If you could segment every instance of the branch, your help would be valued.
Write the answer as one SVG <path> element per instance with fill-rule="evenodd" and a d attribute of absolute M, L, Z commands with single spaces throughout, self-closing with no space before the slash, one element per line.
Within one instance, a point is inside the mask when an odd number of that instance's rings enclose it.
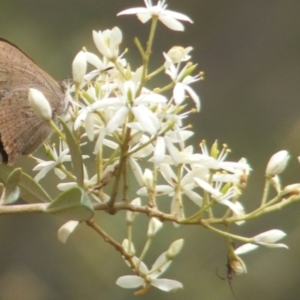
<path fill-rule="evenodd" d="M 38 203 L 36 204 L 28 204 L 14 205 L 4 206 L 0 206 L 0 214 L 8 214 L 27 213 L 44 213 L 49 204 L 50 203 Z"/>
<path fill-rule="evenodd" d="M 102 228 L 97 225 L 93 219 L 86 221 L 86 224 L 93 229 L 102 237 L 104 241 L 110 244 L 123 256 L 125 260 L 127 260 L 133 270 L 136 270 L 135 265 L 132 259 L 132 255 L 129 255 L 123 248 L 121 244 L 120 244 L 108 235 Z"/>

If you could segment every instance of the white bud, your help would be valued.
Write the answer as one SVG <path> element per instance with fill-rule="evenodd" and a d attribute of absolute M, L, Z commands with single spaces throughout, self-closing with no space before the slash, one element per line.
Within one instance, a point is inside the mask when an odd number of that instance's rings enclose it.
<path fill-rule="evenodd" d="M 80 51 L 75 57 L 72 63 L 72 69 L 73 79 L 75 83 L 81 83 L 83 80 L 86 73 L 87 67 L 86 53 L 84 51 Z"/>
<path fill-rule="evenodd" d="M 288 152 L 289 151 L 283 150 L 274 154 L 270 159 L 267 166 L 266 171 L 266 175 L 269 176 L 273 176 L 281 173 L 285 168 L 287 164 L 287 162 L 290 157 L 290 156 Z"/>
<path fill-rule="evenodd" d="M 152 238 L 162 226 L 164 224 L 156 218 L 151 218 L 149 222 L 147 236 L 148 238 Z"/>
<path fill-rule="evenodd" d="M 130 241 L 128 239 L 124 239 L 122 243 L 122 247 L 127 254 L 130 255 L 134 256 L 135 254 L 135 248 L 132 242 L 128 242 Z"/>
<path fill-rule="evenodd" d="M 51 120 L 52 116 L 52 110 L 49 102 L 43 94 L 43 93 L 38 90 L 33 88 L 29 88 L 28 100 L 31 107 L 34 111 L 38 117 L 47 122 Z"/>
<path fill-rule="evenodd" d="M 168 260 L 170 260 L 174 258 L 174 257 L 178 255 L 178 254 L 181 250 L 183 246 L 184 241 L 183 239 L 179 239 L 175 241 L 170 245 L 170 246 L 166 253 L 166 256 Z"/>
<path fill-rule="evenodd" d="M 283 190 L 282 191 L 282 195 L 291 194 L 299 194 L 300 190 L 300 183 L 294 183 L 296 184 L 292 184 L 285 186 Z"/>
<path fill-rule="evenodd" d="M 79 222 L 77 221 L 69 221 L 62 225 L 58 231 L 58 238 L 62 243 L 66 243 L 67 240 L 70 235 L 76 228 L 79 224 Z"/>
<path fill-rule="evenodd" d="M 151 190 L 153 187 L 153 174 L 151 170 L 146 168 L 143 175 L 143 181 L 147 189 L 147 190 Z"/>

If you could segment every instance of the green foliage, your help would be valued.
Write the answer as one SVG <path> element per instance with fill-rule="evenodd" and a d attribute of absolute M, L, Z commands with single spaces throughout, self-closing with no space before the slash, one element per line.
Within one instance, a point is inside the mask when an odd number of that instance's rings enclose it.
<path fill-rule="evenodd" d="M 16 194 L 15 188 L 18 186 L 20 190 L 20 195 L 23 200 L 29 203 L 51 202 L 51 198 L 48 194 L 42 187 L 39 183 L 38 183 L 31 177 L 27 174 L 21 171 L 21 169 L 15 169 L 11 166 L 7 165 L 1 165 L 0 172 L 0 178 L 6 185 L 6 189 Z M 13 199 L 12 197 L 9 201 L 10 203 Z"/>
<path fill-rule="evenodd" d="M 72 220 L 83 221 L 88 220 L 93 217 L 94 211 L 89 199 L 87 195 L 84 190 L 79 187 L 74 187 L 62 193 L 47 207 L 46 212 L 50 214 L 62 217 L 68 220 Z"/>
<path fill-rule="evenodd" d="M 70 154 L 71 156 L 74 175 L 75 175 L 77 180 L 77 184 L 81 187 L 83 187 L 83 168 L 81 151 L 74 135 L 66 123 L 60 118 L 60 122 L 63 128 L 68 146 L 70 150 Z"/>

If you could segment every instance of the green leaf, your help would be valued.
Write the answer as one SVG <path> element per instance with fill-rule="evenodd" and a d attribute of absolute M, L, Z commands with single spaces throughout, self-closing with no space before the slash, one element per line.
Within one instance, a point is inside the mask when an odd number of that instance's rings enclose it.
<path fill-rule="evenodd" d="M 60 118 L 59 119 L 61 124 L 63 128 L 66 138 L 66 140 L 70 150 L 71 160 L 72 160 L 73 172 L 76 177 L 77 184 L 81 187 L 83 187 L 83 179 L 84 181 L 83 172 L 82 155 L 78 144 L 74 135 L 66 123 Z"/>
<path fill-rule="evenodd" d="M 16 187 L 13 188 L 15 189 L 10 190 L 9 193 L 5 193 L 5 197 L 4 202 L 5 205 L 14 203 L 15 202 L 20 198 L 20 189 L 17 185 Z"/>
<path fill-rule="evenodd" d="M 94 211 L 87 194 L 85 192 L 82 188 L 78 187 L 74 187 L 62 193 L 47 207 L 46 212 L 50 214 L 55 215 L 66 218 L 67 220 L 71 220 L 82 221 L 88 220 L 93 217 Z"/>
<path fill-rule="evenodd" d="M 0 197 L 4 191 L 5 187 L 3 183 L 0 183 Z"/>
<path fill-rule="evenodd" d="M 29 203 L 33 203 L 50 202 L 52 201 L 51 197 L 49 196 L 39 183 L 38 183 L 31 177 L 27 174 L 23 172 L 22 171 L 22 176 L 20 178 L 18 184 L 19 189 L 20 187 L 20 195 L 22 199 Z M 11 178 L 10 181 L 13 182 L 16 180 L 19 171 L 16 171 L 16 174 L 12 173 L 15 169 L 11 166 L 2 164 L 1 166 L 0 164 L 0 178 L 6 185 L 8 182 L 9 178 Z M 9 176 L 12 175 L 11 177 Z"/>
<path fill-rule="evenodd" d="M 22 169 L 20 168 L 16 168 L 9 174 L 5 187 L 5 195 L 4 204 L 10 204 L 15 202 L 19 199 L 20 195 L 20 190 L 18 187 L 18 185 L 22 176 Z"/>

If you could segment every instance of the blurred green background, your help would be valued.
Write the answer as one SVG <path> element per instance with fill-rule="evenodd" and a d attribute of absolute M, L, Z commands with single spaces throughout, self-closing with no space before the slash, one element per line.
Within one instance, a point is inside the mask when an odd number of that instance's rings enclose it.
<path fill-rule="evenodd" d="M 300 0 L 275 1 L 271 0 L 190 0 L 186 1 L 169 0 L 169 8 L 186 14 L 194 20 L 194 25 L 187 24 L 185 33 L 172 32 L 161 25 L 157 34 L 155 64 L 159 65 L 162 61 L 161 51 L 166 51 L 174 45 L 194 46 L 193 59 L 205 73 L 206 80 L 193 86 L 201 97 L 202 108 L 199 115 L 194 115 L 192 120 L 196 133 L 194 143 L 196 148 L 199 140 L 205 139 L 210 143 L 217 139 L 222 143 L 226 142 L 232 150 L 231 159 L 247 158 L 253 169 L 243 200 L 247 211 L 259 204 L 263 186 L 264 168 L 270 156 L 278 150 L 287 149 L 292 155 L 289 168 L 283 175 L 283 183 L 300 182 L 300 170 L 297 160 L 300 150 Z M 62 220 L 39 215 L 0 216 L 0 300 L 97 299 L 134 299 L 132 291 L 119 288 L 114 284 L 117 277 L 131 273 L 117 253 L 83 224 L 64 246 L 56 238 L 57 229 L 62 224 Z M 134 16 L 115 17 L 118 12 L 128 7 L 143 6 L 143 1 L 91 0 L 0 0 L 0 36 L 16 44 L 57 80 L 71 75 L 71 62 L 83 45 L 95 52 L 91 32 L 119 26 L 124 34 L 123 48 L 130 47 L 128 57 L 136 67 L 140 65 L 140 59 L 132 43 L 133 36 L 146 36 L 148 25 L 143 26 Z M 299 299 L 300 289 L 300 248 L 299 203 L 290 207 L 239 227 L 234 228 L 235 232 L 249 236 L 274 228 L 282 229 L 289 234 L 284 241 L 291 249 L 261 249 L 243 257 L 248 267 L 248 274 L 234 278 L 231 282 L 238 299 Z M 167 223 L 156 238 L 157 247 L 147 261 L 149 265 L 174 239 L 185 237 L 185 247 L 165 276 L 182 281 L 184 289 L 175 293 L 165 293 L 152 289 L 142 299 L 199 299 L 203 300 L 220 299 L 234 299 L 227 282 L 219 279 L 215 273 L 217 268 L 220 275 L 226 277 L 226 245 L 224 240 L 201 227 L 175 228 Z M 121 240 L 125 233 L 124 213 L 113 217 L 100 212 L 98 222 L 117 239 Z M 135 228 L 135 236 L 139 250 L 143 246 L 146 223 L 140 216 L 139 228 Z M 17 162 L 29 171 L 33 163 L 26 157 Z"/>

